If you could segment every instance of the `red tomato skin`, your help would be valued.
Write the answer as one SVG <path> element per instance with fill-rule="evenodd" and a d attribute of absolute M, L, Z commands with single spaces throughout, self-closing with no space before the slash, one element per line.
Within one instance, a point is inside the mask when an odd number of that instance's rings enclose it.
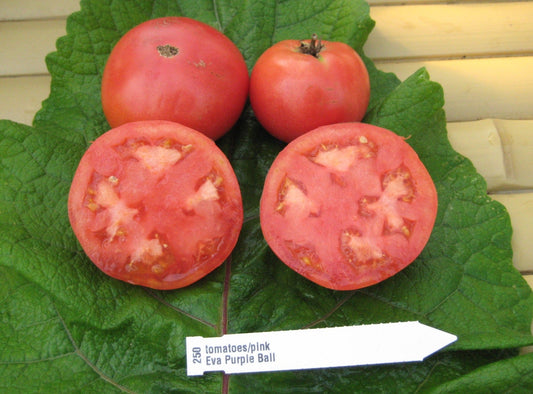
<path fill-rule="evenodd" d="M 321 286 L 336 290 L 353 290 L 373 285 L 393 276 L 414 261 L 428 242 L 436 217 L 438 205 L 437 192 L 431 177 L 413 149 L 398 135 L 388 130 L 364 123 L 345 123 L 320 127 L 301 136 L 289 143 L 275 159 L 266 177 L 260 204 L 260 223 L 266 242 L 282 262 L 303 276 Z M 363 146 L 360 140 L 372 148 L 349 166 L 349 170 L 324 170 L 323 166 L 312 162 L 313 154 L 329 147 Z M 406 189 L 413 194 L 395 197 L 384 190 L 389 179 L 398 169 L 408 174 Z M 290 197 L 285 185 L 289 179 L 289 185 L 298 187 L 299 192 Z M 397 217 L 400 221 L 397 230 L 390 225 Z M 357 243 L 361 242 L 361 258 L 357 258 Z M 370 208 L 375 201 L 381 202 L 382 208 Z M 388 212 L 389 207 L 396 207 Z"/>
<path fill-rule="evenodd" d="M 134 284 L 164 290 L 176 289 L 190 285 L 220 266 L 231 253 L 237 242 L 243 219 L 242 201 L 238 182 L 228 160 L 211 139 L 188 127 L 170 121 L 141 121 L 122 125 L 105 133 L 94 141 L 83 156 L 74 175 L 68 198 L 68 214 L 72 229 L 86 254 L 97 267 L 111 277 Z M 153 167 L 147 167 L 139 155 L 144 153 L 143 147 L 161 149 L 161 160 L 154 154 L 145 160 Z M 194 199 L 203 184 L 208 184 L 207 179 L 213 179 L 215 193 L 206 193 L 207 197 Z M 156 166 L 166 160 L 171 160 L 170 164 Z M 178 151 L 181 158 L 172 164 Z"/>
<path fill-rule="evenodd" d="M 101 97 L 104 114 L 112 128 L 128 122 L 146 120 L 168 120 L 180 123 L 199 131 L 216 140 L 228 131 L 237 121 L 247 100 L 249 87 L 249 73 L 242 54 L 232 41 L 222 33 L 207 24 L 185 17 L 166 17 L 146 21 L 127 32 L 117 43 L 110 54 L 103 72 Z M 176 54 L 161 55 L 158 48 L 168 46 L 178 49 Z"/>
<path fill-rule="evenodd" d="M 253 68 L 250 81 L 250 102 L 258 120 L 271 135 L 285 142 L 289 142 L 306 132 L 323 125 L 345 122 L 353 122 L 362 120 L 368 107 L 370 95 L 370 83 L 368 73 L 363 61 L 354 49 L 342 42 L 321 41 L 324 46 L 317 57 L 299 52 L 302 41 L 286 40 L 275 44 L 264 52 L 259 58 Z M 310 43 L 310 39 L 302 42 Z"/>

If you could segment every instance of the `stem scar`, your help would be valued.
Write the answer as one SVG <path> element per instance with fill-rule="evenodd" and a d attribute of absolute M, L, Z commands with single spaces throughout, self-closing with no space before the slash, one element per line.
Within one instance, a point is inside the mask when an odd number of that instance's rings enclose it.
<path fill-rule="evenodd" d="M 179 49 L 176 47 L 169 44 L 165 44 L 167 45 L 161 45 L 157 46 L 157 50 L 161 56 L 168 58 L 171 58 L 175 56 L 179 53 Z"/>

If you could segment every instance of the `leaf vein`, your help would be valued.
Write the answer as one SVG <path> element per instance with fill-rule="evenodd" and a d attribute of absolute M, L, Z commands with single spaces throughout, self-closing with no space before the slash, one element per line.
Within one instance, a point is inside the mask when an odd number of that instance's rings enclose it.
<path fill-rule="evenodd" d="M 66 334 L 74 349 L 74 353 L 84 361 L 100 378 L 114 386 L 122 391 L 133 394 L 136 393 L 121 385 L 110 377 L 105 374 L 94 364 L 91 361 L 82 351 L 74 339 L 71 332 L 62 316 L 57 308 L 55 304 L 53 304 L 55 311 L 60 322 L 64 329 Z"/>
<path fill-rule="evenodd" d="M 356 291 L 351 291 L 336 304 L 330 310 L 317 320 L 313 321 L 302 327 L 304 329 L 311 328 L 326 320 L 338 310 L 348 301 L 354 296 L 355 292 Z"/>
<path fill-rule="evenodd" d="M 216 325 L 185 311 L 184 310 L 173 305 L 158 295 L 153 290 L 146 288 L 145 290 L 147 294 L 161 303 L 167 307 L 175 311 L 180 314 L 190 318 L 212 328 L 216 328 Z"/>

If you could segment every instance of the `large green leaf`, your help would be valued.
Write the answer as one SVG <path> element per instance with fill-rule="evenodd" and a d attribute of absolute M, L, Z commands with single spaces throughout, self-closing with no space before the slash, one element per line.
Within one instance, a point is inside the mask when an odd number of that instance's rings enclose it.
<path fill-rule="evenodd" d="M 258 204 L 266 171 L 283 145 L 268 135 L 256 121 L 250 108 L 246 108 L 237 126 L 218 142 L 230 159 L 240 180 L 245 206 L 245 223 L 237 248 L 224 266 L 190 287 L 174 291 L 155 291 L 126 284 L 105 276 L 85 257 L 69 227 L 66 204 L 72 174 L 90 141 L 109 129 L 100 105 L 100 79 L 105 62 L 115 42 L 130 28 L 147 19 L 167 15 L 185 15 L 207 22 L 229 36 L 243 52 L 250 70 L 261 52 L 281 38 L 306 38 L 316 31 L 324 39 L 346 41 L 363 55 L 363 46 L 373 26 L 366 3 L 357 0 L 277 1 L 157 1 L 95 0 L 82 2 L 82 10 L 68 18 L 67 35 L 57 41 L 57 50 L 46 58 L 52 78 L 51 93 L 31 127 L 0 120 L 0 344 L 0 391 L 5 392 L 237 392 L 402 392 L 425 391 L 454 392 L 466 387 L 480 392 L 485 386 L 499 391 L 508 387 L 525 391 L 533 389 L 531 356 L 517 356 L 513 349 L 533 343 L 530 331 L 533 312 L 532 291 L 511 264 L 511 224 L 504 208 L 486 196 L 486 184 L 469 161 L 452 150 L 446 135 L 442 88 L 422 69 L 402 83 L 393 75 L 382 73 L 365 57 L 372 84 L 371 104 L 365 121 L 385 127 L 403 136 L 416 149 L 434 179 L 439 195 L 439 211 L 433 235 L 420 257 L 406 269 L 383 283 L 354 292 L 337 292 L 317 286 L 291 271 L 272 254 L 260 233 Z M 185 336 L 213 336 L 230 333 L 398 321 L 418 320 L 459 336 L 456 344 L 420 363 L 307 371 L 226 376 L 217 372 L 194 378 L 186 377 Z"/>

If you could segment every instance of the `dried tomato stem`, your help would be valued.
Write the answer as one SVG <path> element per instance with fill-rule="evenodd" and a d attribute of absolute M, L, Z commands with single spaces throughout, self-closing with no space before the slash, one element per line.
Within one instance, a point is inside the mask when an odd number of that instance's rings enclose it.
<path fill-rule="evenodd" d="M 324 46 L 316 33 L 314 33 L 311 38 L 310 42 L 303 42 L 303 40 L 300 44 L 300 49 L 301 53 L 306 54 L 308 54 L 318 58 L 318 56 L 320 52 Z"/>

